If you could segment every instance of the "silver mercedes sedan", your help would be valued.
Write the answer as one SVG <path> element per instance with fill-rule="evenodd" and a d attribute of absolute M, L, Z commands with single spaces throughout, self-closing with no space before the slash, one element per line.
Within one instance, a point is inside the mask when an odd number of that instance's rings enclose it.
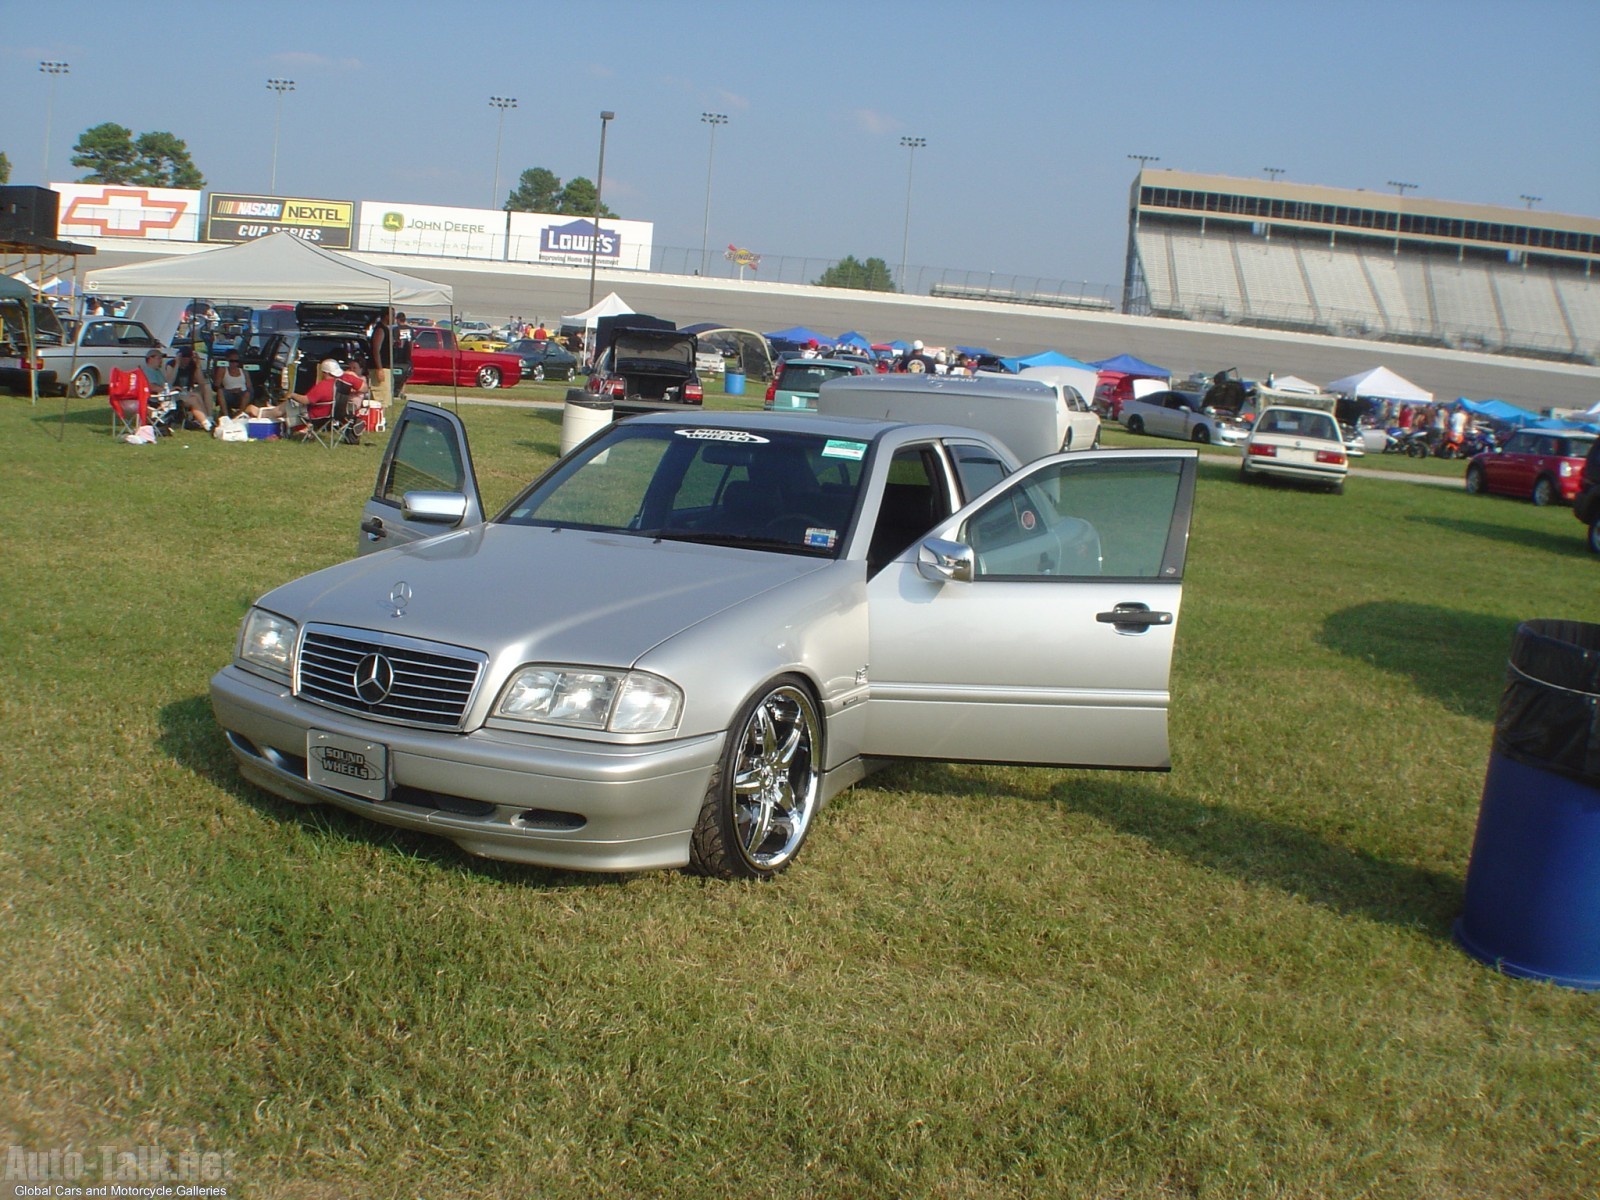
<path fill-rule="evenodd" d="M 671 413 L 634 418 L 597 432 L 486 521 L 461 420 L 448 410 L 413 401 L 398 420 L 361 521 L 361 556 L 273 589 L 246 613 L 232 662 L 212 678 L 213 708 L 245 778 L 295 802 L 335 805 L 375 821 L 442 836 L 475 854 L 550 867 L 613 871 L 683 867 L 728 879 L 771 877 L 794 861 L 826 800 L 883 764 L 910 758 L 1164 771 L 1169 766 L 1166 715 L 1197 459 L 1191 450 L 1073 452 L 1019 465 L 999 440 L 977 429 L 795 413 Z"/>

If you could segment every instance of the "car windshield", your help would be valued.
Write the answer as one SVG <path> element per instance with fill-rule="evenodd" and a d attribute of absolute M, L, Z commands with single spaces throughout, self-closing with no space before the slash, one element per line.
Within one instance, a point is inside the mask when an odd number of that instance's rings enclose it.
<path fill-rule="evenodd" d="M 1296 436 L 1333 441 L 1341 441 L 1338 430 L 1331 416 L 1326 413 L 1278 409 L 1269 409 L 1259 417 L 1257 432 Z"/>
<path fill-rule="evenodd" d="M 785 365 L 779 385 L 780 389 L 785 391 L 818 392 L 822 384 L 828 380 L 856 374 L 858 369 L 852 364 L 828 364 L 812 360 L 802 362 L 792 362 Z"/>
<path fill-rule="evenodd" d="M 867 443 L 780 430 L 753 431 L 700 425 L 684 427 L 624 424 L 577 453 L 514 502 L 500 519 L 501 523 L 623 533 L 660 540 L 704 542 L 836 558 L 856 511 Z"/>

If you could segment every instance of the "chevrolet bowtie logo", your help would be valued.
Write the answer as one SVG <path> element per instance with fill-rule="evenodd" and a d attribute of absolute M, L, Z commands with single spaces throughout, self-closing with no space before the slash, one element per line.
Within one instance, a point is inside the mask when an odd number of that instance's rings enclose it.
<path fill-rule="evenodd" d="M 68 226 L 88 226 L 99 236 L 145 237 L 152 230 L 169 230 L 174 228 L 182 216 L 186 206 L 183 201 L 154 199 L 147 189 L 107 187 L 98 196 L 84 195 L 75 198 L 61 216 L 59 224 L 64 232 L 83 233 L 82 229 L 69 229 Z"/>

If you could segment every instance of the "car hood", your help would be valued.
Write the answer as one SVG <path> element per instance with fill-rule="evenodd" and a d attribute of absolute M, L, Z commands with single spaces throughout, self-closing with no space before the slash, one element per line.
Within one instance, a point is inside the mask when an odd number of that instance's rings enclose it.
<path fill-rule="evenodd" d="M 262 598 L 260 605 L 301 622 L 325 622 L 448 643 L 517 663 L 537 660 L 620 667 L 631 665 L 654 646 L 727 608 L 830 565 L 830 559 L 677 542 L 656 543 L 641 537 L 508 525 L 483 525 L 339 564 L 282 586 Z M 399 616 L 390 597 L 404 581 L 411 593 Z"/>

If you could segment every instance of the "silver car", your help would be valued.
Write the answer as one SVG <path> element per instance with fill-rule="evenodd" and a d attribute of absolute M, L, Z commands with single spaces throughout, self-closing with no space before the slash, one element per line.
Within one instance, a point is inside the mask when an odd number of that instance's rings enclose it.
<path fill-rule="evenodd" d="M 398 421 L 361 522 L 362 556 L 271 590 L 246 614 L 232 662 L 212 678 L 212 705 L 246 779 L 296 802 L 333 804 L 379 822 L 444 836 L 471 853 L 552 867 L 618 871 L 682 866 L 731 879 L 772 876 L 793 861 L 824 802 L 880 765 L 904 758 L 1162 770 L 1168 767 L 1167 692 L 1197 464 L 1192 450 L 1057 453 L 1021 468 L 999 441 L 973 429 L 797 414 L 663 413 L 616 424 L 586 440 L 486 522 L 462 424 L 451 412 L 414 401 Z"/>

